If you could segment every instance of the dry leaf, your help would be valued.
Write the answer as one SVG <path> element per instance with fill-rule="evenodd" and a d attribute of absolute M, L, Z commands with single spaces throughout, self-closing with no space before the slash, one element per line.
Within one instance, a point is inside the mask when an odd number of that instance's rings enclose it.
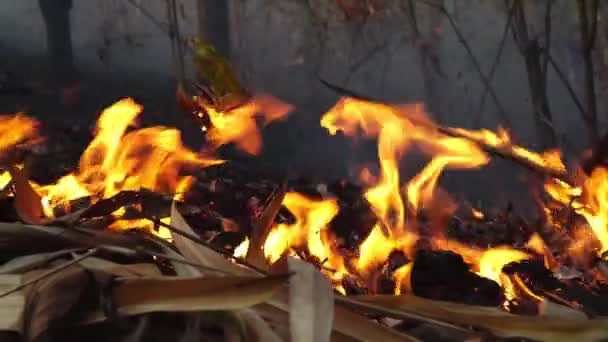
<path fill-rule="evenodd" d="M 22 169 L 17 166 L 10 166 L 10 173 L 15 185 L 15 196 L 14 205 L 17 213 L 22 221 L 32 224 L 40 224 L 44 222 L 45 218 L 42 206 L 41 198 L 35 190 L 34 190 L 29 182 L 29 177 L 26 170 Z"/>
<path fill-rule="evenodd" d="M 113 298 L 119 314 L 128 315 L 135 315 L 144 313 L 168 311 L 173 312 L 187 312 L 211 310 L 232 310 L 246 308 L 263 302 L 271 298 L 274 292 L 285 283 L 288 277 L 287 275 L 264 277 L 220 277 L 198 278 L 183 278 L 171 277 L 130 279 L 122 282 L 115 287 L 113 293 Z M 105 319 L 105 315 L 101 311 L 86 316 L 82 323 L 88 323 Z"/>
<path fill-rule="evenodd" d="M 336 305 L 334 308 L 334 321 L 333 326 L 332 339 L 348 340 L 367 341 L 373 342 L 377 341 L 390 342 L 401 342 L 405 341 L 418 342 L 419 340 L 414 337 L 379 324 L 378 323 L 342 307 Z M 282 288 L 274 294 L 271 300 L 268 301 L 268 305 L 284 312 L 289 312 L 288 296 L 288 288 Z"/>
<path fill-rule="evenodd" d="M 18 331 L 19 321 L 24 309 L 25 303 L 25 298 L 22 292 L 17 292 L 0 298 L 0 330 L 5 331 Z M 0 292 L 4 292 L 21 284 L 22 275 L 0 275 Z"/>
<path fill-rule="evenodd" d="M 583 312 L 564 305 L 558 304 L 547 299 L 546 299 L 541 303 L 539 305 L 539 315 L 545 317 L 557 318 L 566 319 L 579 319 L 586 320 L 587 316 Z"/>
<path fill-rule="evenodd" d="M 393 310 L 420 315 L 434 319 L 457 324 L 477 326 L 488 330 L 499 337 L 522 337 L 537 340 L 557 342 L 565 342 L 577 340 L 584 341 L 597 341 L 608 336 L 608 319 L 589 320 L 585 319 L 558 319 L 546 317 L 528 316 L 519 316 L 510 314 L 493 307 L 485 307 L 473 306 L 455 303 L 430 300 L 410 295 L 393 296 L 389 295 L 377 295 L 375 296 L 356 296 L 356 300 L 367 303 L 372 303 Z"/>
<path fill-rule="evenodd" d="M 81 267 L 69 267 L 59 272 L 39 280 L 25 289 L 25 294 L 26 301 L 24 307 L 24 311 L 21 317 L 21 326 L 20 330 L 24 341 L 33 341 L 47 331 L 52 324 L 63 318 L 78 305 L 82 305 L 83 294 L 90 285 L 93 279 Z M 42 271 L 32 271 L 23 276 L 23 283 L 40 275 Z"/>
<path fill-rule="evenodd" d="M 24 273 L 43 266 L 56 259 L 74 252 L 78 251 L 78 249 L 73 248 L 52 252 L 27 255 L 12 259 L 0 266 L 0 274 L 11 274 Z"/>
<path fill-rule="evenodd" d="M 413 342 L 421 342 L 413 336 L 402 333 L 373 321 L 368 318 L 353 312 L 345 308 L 338 306 L 335 307 L 334 325 L 334 329 L 340 333 L 351 338 L 361 341 L 367 341 L 371 342 L 376 341 L 381 341 L 385 342 L 389 341 L 402 342 L 406 341 Z"/>
<path fill-rule="evenodd" d="M 287 260 L 290 273 L 293 274 L 290 280 L 289 291 L 289 314 L 291 337 L 291 342 L 319 341 L 318 342 L 330 341 L 331 334 L 333 323 L 334 299 L 333 290 L 329 282 L 313 265 L 294 258 L 290 258 Z"/>
<path fill-rule="evenodd" d="M 263 251 L 263 246 L 273 225 L 275 218 L 282 206 L 282 203 L 285 196 L 287 187 L 284 181 L 275 192 L 256 224 L 252 230 L 250 238 L 250 244 L 247 251 L 246 260 L 258 267 L 264 269 L 268 267 Z"/>
<path fill-rule="evenodd" d="M 243 309 L 234 312 L 234 314 L 238 320 L 244 335 L 242 340 L 250 342 L 279 342 L 283 341 L 271 328 L 257 312 L 252 309 Z"/>
<path fill-rule="evenodd" d="M 96 271 L 102 271 L 120 277 L 142 277 L 146 276 L 148 277 L 161 276 L 162 274 L 156 265 L 151 263 L 125 264 L 119 264 L 102 259 L 100 258 L 90 257 L 77 263 L 81 266 L 89 270 Z"/>
<path fill-rule="evenodd" d="M 240 266 L 229 260 L 223 255 L 209 248 L 191 240 L 179 234 L 173 233 L 173 240 L 175 245 L 185 258 L 195 263 L 214 269 L 221 270 L 225 272 L 214 272 L 210 270 L 199 270 L 205 275 L 224 275 L 226 274 L 248 276 L 259 275 L 256 271 Z M 191 235 L 197 235 L 188 224 L 178 210 L 174 201 L 171 210 L 171 225 L 176 228 Z"/>

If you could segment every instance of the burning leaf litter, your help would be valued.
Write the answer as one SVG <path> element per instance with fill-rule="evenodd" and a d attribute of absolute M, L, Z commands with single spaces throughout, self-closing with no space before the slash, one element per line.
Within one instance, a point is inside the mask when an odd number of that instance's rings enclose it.
<path fill-rule="evenodd" d="M 0 176 L 0 182 L 12 192 L 1 200 L 9 204 L 5 221 L 17 216 L 24 224 L 1 224 L 4 260 L 24 260 L 32 263 L 12 269 L 20 276 L 12 279 L 15 290 L 5 289 L 0 298 L 11 313 L 31 321 L 41 313 L 18 310 L 20 304 L 34 299 L 32 290 L 48 292 L 50 300 L 63 301 L 69 310 L 58 309 L 36 330 L 7 321 L 2 328 L 19 332 L 28 339 L 51 331 L 51 322 L 77 307 L 86 313 L 75 325 L 103 321 L 115 316 L 128 316 L 156 312 L 182 312 L 182 321 L 196 318 L 192 311 L 221 310 L 239 317 L 241 334 L 252 333 L 251 324 L 268 332 L 267 338 L 301 340 L 305 331 L 315 331 L 314 340 L 327 340 L 346 336 L 360 340 L 401 340 L 434 339 L 440 329 L 454 329 L 458 336 L 520 337 L 545 340 L 596 339 L 607 336 L 603 319 L 548 317 L 548 312 L 582 311 L 589 318 L 608 314 L 607 254 L 608 246 L 608 169 L 597 165 L 590 174 L 565 168 L 557 151 L 534 152 L 514 144 L 507 131 L 472 131 L 438 126 L 427 117 L 421 105 L 396 106 L 349 98 L 341 99 L 319 122 L 332 135 L 340 131 L 351 137 L 377 138 L 379 173 L 364 168 L 358 185 L 344 181 L 322 186 L 285 181 L 273 181 L 242 171 L 236 164 L 215 158 L 216 149 L 229 143 L 250 154 L 259 154 L 263 145 L 258 127 L 286 117 L 293 107 L 268 96 L 248 97 L 242 104 L 221 110 L 200 98 L 181 95 L 181 99 L 203 124 L 208 144 L 198 153 L 183 145 L 179 131 L 169 127 L 137 128 L 137 118 L 144 108 L 131 99 L 122 99 L 100 113 L 94 137 L 80 157 L 78 168 L 49 184 L 39 184 L 30 178 L 28 160 L 37 156 L 27 150 L 42 141 L 36 121 L 21 114 L 0 117 L 0 151 L 6 170 Z M 536 172 L 546 182 L 539 202 L 540 222 L 529 223 L 509 209 L 493 215 L 459 203 L 439 186 L 442 172 L 452 169 L 479 169 L 491 162 L 492 157 L 508 158 Z M 84 292 L 109 285 L 110 293 L 84 307 L 53 289 L 57 286 L 73 286 Z M 413 149 L 429 157 L 429 163 L 413 178 L 403 179 L 398 166 L 404 155 Z M 84 260 L 109 260 L 93 271 Z M 234 326 L 222 320 L 218 325 L 225 337 Z M 385 317 L 401 320 L 393 329 L 381 322 Z M 289 316 L 287 333 L 275 324 Z M 84 280 L 77 271 L 89 270 L 95 277 Z M 52 253 L 48 256 L 16 259 L 32 253 Z M 432 326 L 434 332 L 421 334 L 420 324 Z M 140 279 L 153 269 L 155 279 Z M 563 277 L 567 270 L 576 271 L 574 277 Z M 198 335 L 213 333 L 199 328 Z M 297 272 L 288 283 L 288 272 Z M 482 330 L 463 329 L 472 325 Z"/>

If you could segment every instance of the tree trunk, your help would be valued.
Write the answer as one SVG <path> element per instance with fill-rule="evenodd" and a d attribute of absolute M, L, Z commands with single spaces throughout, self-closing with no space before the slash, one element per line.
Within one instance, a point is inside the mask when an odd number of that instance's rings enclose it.
<path fill-rule="evenodd" d="M 530 37 L 528 30 L 528 24 L 522 0 L 516 0 L 513 21 L 513 33 L 514 39 L 525 61 L 532 106 L 537 132 L 542 148 L 550 148 L 557 147 L 558 141 L 555 130 L 553 126 L 553 117 L 550 109 L 546 91 L 546 70 L 541 62 L 541 50 L 537 37 Z"/>
<path fill-rule="evenodd" d="M 46 28 L 47 42 L 47 52 L 52 72 L 52 78 L 54 83 L 59 86 L 64 86 L 75 80 L 76 76 L 76 72 L 73 53 L 70 22 L 70 11 L 72 7 L 72 0 L 39 0 L 39 5 Z"/>
<path fill-rule="evenodd" d="M 198 0 L 197 3 L 199 37 L 209 42 L 224 56 L 230 59 L 231 46 L 230 23 L 230 9 L 229 0 Z"/>

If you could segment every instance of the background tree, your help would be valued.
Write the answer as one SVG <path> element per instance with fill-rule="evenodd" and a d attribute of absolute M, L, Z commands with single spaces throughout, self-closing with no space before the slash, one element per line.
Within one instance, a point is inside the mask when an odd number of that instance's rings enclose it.
<path fill-rule="evenodd" d="M 46 28 L 47 46 L 47 52 L 52 72 L 52 78 L 54 85 L 61 87 L 65 87 L 76 79 L 76 69 L 74 63 L 74 56 L 72 42 L 70 22 L 70 13 L 72 6 L 72 0 L 39 0 L 39 5 Z"/>

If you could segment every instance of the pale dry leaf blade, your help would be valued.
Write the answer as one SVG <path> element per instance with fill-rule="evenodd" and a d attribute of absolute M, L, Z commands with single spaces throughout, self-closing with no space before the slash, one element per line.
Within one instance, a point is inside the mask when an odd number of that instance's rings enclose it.
<path fill-rule="evenodd" d="M 27 272 L 40 267 L 56 259 L 70 254 L 79 250 L 80 249 L 74 248 L 61 250 L 47 253 L 30 254 L 18 257 L 10 260 L 0 266 L 0 274 L 18 274 Z"/>
<path fill-rule="evenodd" d="M 247 308 L 266 301 L 271 298 L 274 292 L 287 282 L 288 275 L 276 275 L 267 277 L 245 277 L 233 276 L 223 277 L 189 278 L 168 277 L 123 279 L 113 290 L 113 296 L 118 313 L 122 315 L 135 315 L 154 312 L 186 312 L 228 310 L 233 310 Z M 86 316 L 81 323 L 89 323 L 105 319 L 105 315 L 99 311 Z"/>
<path fill-rule="evenodd" d="M 7 296 L 0 297 L 0 331 L 19 331 L 20 318 L 25 308 L 25 298 L 23 292 L 17 292 Z M 0 292 L 4 292 L 20 285 L 22 281 L 22 275 L 12 275 L 0 275 Z"/>
<path fill-rule="evenodd" d="M 476 326 L 487 330 L 500 337 L 522 337 L 536 340 L 564 342 L 576 340 L 597 341 L 608 336 L 608 319 L 566 319 L 532 316 L 520 316 L 507 313 L 497 308 L 473 306 L 462 304 L 431 300 L 409 295 L 392 296 L 384 295 L 377 295 L 373 296 L 356 296 L 356 300 L 374 304 L 394 310 L 399 310 L 455 324 Z"/>
<path fill-rule="evenodd" d="M 229 260 L 223 255 L 206 246 L 200 244 L 179 234 L 173 234 L 173 241 L 177 248 L 184 257 L 194 262 L 210 268 L 222 270 L 229 274 L 236 275 L 259 275 L 255 271 L 242 267 Z M 196 236 L 196 234 L 188 224 L 178 210 L 175 201 L 171 209 L 171 225 L 185 232 Z M 200 271 L 205 275 L 220 275 L 225 274 L 220 272 L 214 272 L 210 270 Z"/>
<path fill-rule="evenodd" d="M 333 324 L 334 300 L 333 290 L 329 282 L 313 265 L 291 257 L 287 259 L 289 271 L 292 275 L 289 287 L 289 302 L 291 338 L 291 342 L 298 342 L 313 341 L 326 342 L 330 341 Z"/>
<path fill-rule="evenodd" d="M 349 310 L 335 304 L 334 309 L 333 333 L 331 338 L 344 337 L 354 340 L 369 342 L 381 341 L 385 342 L 401 342 L 405 341 L 416 342 L 420 342 L 417 338 L 397 331 L 386 326 L 380 324 Z M 289 297 L 288 288 L 284 287 L 275 292 L 274 296 L 266 303 L 271 307 L 276 309 L 272 316 L 277 316 L 276 311 L 282 311 L 286 313 L 290 310 L 288 301 Z"/>

